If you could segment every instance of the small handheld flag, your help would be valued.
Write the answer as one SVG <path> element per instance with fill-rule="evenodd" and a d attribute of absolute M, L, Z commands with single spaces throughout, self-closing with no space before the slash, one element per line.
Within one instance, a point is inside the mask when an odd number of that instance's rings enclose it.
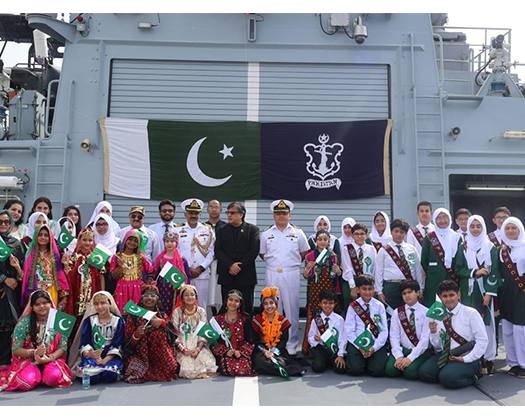
<path fill-rule="evenodd" d="M 205 338 L 209 343 L 214 343 L 219 339 L 220 335 L 211 325 L 202 321 L 200 321 L 195 330 L 194 334 L 201 337 Z"/>
<path fill-rule="evenodd" d="M 375 342 L 375 340 L 374 336 L 371 331 L 367 328 L 354 340 L 354 344 L 360 349 L 364 351 L 369 351 L 373 346 Z"/>
<path fill-rule="evenodd" d="M 338 351 L 338 338 L 339 334 L 338 330 L 334 327 L 332 328 L 328 328 L 321 336 L 321 340 L 324 344 L 330 351 L 333 355 L 337 355 Z"/>
<path fill-rule="evenodd" d="M 175 289 L 179 289 L 186 279 L 185 275 L 179 270 L 173 266 L 170 262 L 166 262 L 159 274 L 160 278 L 161 277 Z"/>
<path fill-rule="evenodd" d="M 69 338 L 73 329 L 76 319 L 75 317 L 62 312 L 55 309 L 51 307 L 48 317 L 46 325 L 46 330 L 48 331 L 52 330 L 59 333 L 65 337 Z"/>
<path fill-rule="evenodd" d="M 149 238 L 148 237 L 145 233 L 140 230 L 137 230 L 138 234 L 140 237 L 140 251 L 144 253 L 146 252 L 146 250 Z"/>
<path fill-rule="evenodd" d="M 149 321 L 150 319 L 154 317 L 156 313 L 152 311 L 146 310 L 145 308 L 141 307 L 136 304 L 131 300 L 129 300 L 124 307 L 124 311 L 131 315 L 143 318 Z"/>
<path fill-rule="evenodd" d="M 289 374 L 285 367 L 276 359 L 276 356 L 272 356 L 274 357 L 270 358 L 275 367 L 278 371 L 280 376 L 286 379 L 289 379 Z"/>
<path fill-rule="evenodd" d="M 443 321 L 446 316 L 447 311 L 446 308 L 437 295 L 436 294 L 436 298 L 435 302 L 431 305 L 426 314 L 427 315 L 425 316 L 438 321 Z"/>
<path fill-rule="evenodd" d="M 90 255 L 89 255 L 87 260 L 89 265 L 93 266 L 100 270 L 104 267 L 112 253 L 104 246 L 98 243 L 97 245 Z"/>
<path fill-rule="evenodd" d="M 102 334 L 101 331 L 100 327 L 97 325 L 95 325 L 92 330 L 92 337 L 93 343 L 95 350 L 96 350 L 100 349 L 104 347 L 106 343 L 106 340 Z"/>
<path fill-rule="evenodd" d="M 225 331 L 219 324 L 215 318 L 216 317 L 212 317 L 209 322 L 212 327 L 220 336 L 224 341 L 227 347 L 231 349 L 232 347 L 231 341 L 230 341 L 229 337 Z M 229 333 L 229 328 L 228 331 Z"/>
<path fill-rule="evenodd" d="M 74 240 L 74 236 L 70 233 L 66 225 L 68 223 L 65 223 L 62 227 L 59 235 L 57 241 L 58 246 L 63 250 L 64 249 L 68 247 L 70 243 Z"/>
<path fill-rule="evenodd" d="M 329 256 L 330 251 L 329 253 L 328 249 L 324 249 L 324 250 L 320 252 L 315 261 L 316 265 L 320 266 L 324 265 L 325 262 Z"/>
<path fill-rule="evenodd" d="M 2 239 L 0 237 L 0 262 L 5 262 L 10 256 L 13 252 L 13 248 L 10 247 L 6 245 Z"/>

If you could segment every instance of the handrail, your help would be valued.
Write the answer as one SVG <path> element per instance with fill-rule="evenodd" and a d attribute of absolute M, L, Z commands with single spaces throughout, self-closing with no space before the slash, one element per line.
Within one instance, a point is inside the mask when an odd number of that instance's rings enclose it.
<path fill-rule="evenodd" d="M 45 131 L 46 137 L 47 137 L 51 136 L 52 130 L 52 121 L 51 124 L 51 129 L 49 129 L 49 114 L 51 109 L 54 111 L 56 107 L 56 103 L 58 92 L 58 87 L 59 79 L 55 79 L 57 80 L 52 80 L 48 83 L 47 92 L 47 97 L 45 115 L 45 119 L 44 123 L 45 127 Z M 51 107 L 51 90 L 53 82 L 57 84 L 57 94 L 55 97 L 55 105 Z"/>

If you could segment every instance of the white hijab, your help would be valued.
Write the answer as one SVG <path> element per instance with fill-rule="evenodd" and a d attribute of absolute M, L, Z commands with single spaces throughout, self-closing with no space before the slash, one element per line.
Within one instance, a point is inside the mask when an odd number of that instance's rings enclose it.
<path fill-rule="evenodd" d="M 356 223 L 355 219 L 351 217 L 347 217 L 342 220 L 341 227 L 341 235 L 339 239 L 340 245 L 343 246 L 354 243 L 354 240 L 351 234 L 349 237 L 345 235 L 344 230 L 344 226 L 349 224 L 352 228 Z"/>
<path fill-rule="evenodd" d="M 62 227 L 60 224 L 62 220 L 67 220 L 72 227 L 72 231 L 71 234 L 75 237 L 65 250 L 65 253 L 69 256 L 71 256 L 76 248 L 77 241 L 76 237 L 77 235 L 76 226 L 72 219 L 66 216 L 57 220 L 57 223 L 60 230 L 59 231 L 58 235 L 56 235 L 57 239 L 60 235 Z"/>
<path fill-rule="evenodd" d="M 384 245 L 388 244 L 392 239 L 391 231 L 390 226 L 390 220 L 388 216 L 385 212 L 381 211 L 377 211 L 374 215 L 372 221 L 372 225 L 371 229 L 370 238 L 373 243 L 378 242 Z M 385 218 L 386 226 L 384 231 L 382 235 L 380 235 L 375 226 L 374 220 L 379 213 Z"/>
<path fill-rule="evenodd" d="M 486 226 L 486 224 L 482 216 L 478 215 L 473 215 L 468 218 L 467 225 L 467 238 L 466 236 L 467 248 L 465 254 L 469 269 L 478 269 L 478 261 L 486 267 L 491 266 L 491 251 L 494 246 L 488 237 Z M 478 236 L 473 236 L 469 229 L 473 221 L 479 221 L 482 227 L 482 230 Z"/>
<path fill-rule="evenodd" d="M 35 212 L 29 217 L 28 221 L 27 226 L 28 227 L 27 234 L 30 238 L 32 238 L 34 234 L 35 230 L 35 224 L 39 217 L 42 216 L 44 217 L 45 223 L 49 225 L 49 220 L 46 214 L 45 214 L 41 212 Z"/>
<path fill-rule="evenodd" d="M 104 213 L 100 213 L 95 217 L 93 225 L 93 230 L 96 244 L 101 244 L 111 251 L 112 256 L 116 253 L 118 242 L 119 244 L 119 238 L 115 234 L 111 227 L 111 219 L 108 215 Z M 96 222 L 100 219 L 102 219 L 108 223 L 108 229 L 106 234 L 102 235 L 97 232 L 96 227 Z"/>
<path fill-rule="evenodd" d="M 456 232 L 450 228 L 452 223 L 450 212 L 445 208 L 439 208 L 434 211 L 433 216 L 433 221 L 435 228 L 435 232 L 440 243 L 445 253 L 444 264 L 447 269 L 451 268 L 452 264 L 452 260 L 456 254 L 460 237 L 459 233 Z M 449 220 L 448 226 L 444 228 L 440 228 L 437 224 L 436 220 L 439 214 L 443 213 L 447 215 Z"/>
<path fill-rule="evenodd" d="M 315 239 L 316 233 L 318 230 L 317 228 L 321 220 L 325 220 L 327 224 L 327 226 L 326 230 L 330 233 L 331 229 L 331 223 L 328 217 L 324 215 L 319 215 L 315 220 L 313 225 L 314 231 L 314 232 L 310 237 L 313 241 L 315 244 Z M 330 234 L 330 249 L 333 250 L 335 245 L 335 241 L 337 240 L 337 237 L 332 234 Z"/>
<path fill-rule="evenodd" d="M 506 219 L 503 223 L 501 227 L 502 237 L 505 244 L 511 249 L 510 256 L 513 262 L 516 263 L 519 261 L 524 262 L 525 260 L 525 230 L 523 224 L 519 218 L 511 216 Z M 519 235 L 516 240 L 512 240 L 506 235 L 505 228 L 509 224 L 513 224 L 518 227 L 519 231 Z M 520 271 L 521 271 L 520 267 L 518 269 Z M 521 276 L 522 272 L 520 272 Z"/>
<path fill-rule="evenodd" d="M 100 212 L 104 207 L 108 209 L 111 213 L 112 214 L 113 213 L 112 208 L 112 204 L 107 201 L 100 201 L 96 206 L 89 221 L 86 225 L 90 225 L 93 221 L 94 222 Z M 108 223 L 114 234 L 117 235 L 121 229 L 119 225 L 113 218 L 108 216 L 110 220 Z"/>

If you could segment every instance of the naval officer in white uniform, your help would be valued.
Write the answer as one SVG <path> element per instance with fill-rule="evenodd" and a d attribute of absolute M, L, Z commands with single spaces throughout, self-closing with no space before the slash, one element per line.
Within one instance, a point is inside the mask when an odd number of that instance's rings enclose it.
<path fill-rule="evenodd" d="M 196 287 L 198 295 L 198 304 L 206 310 L 208 302 L 208 285 L 210 277 L 210 266 L 214 258 L 214 245 L 215 239 L 213 231 L 211 227 L 199 222 L 199 217 L 203 207 L 203 201 L 195 198 L 191 198 L 181 202 L 181 207 L 184 212 L 186 220 L 184 224 L 176 226 L 175 231 L 179 236 L 179 242 L 178 247 L 181 254 L 186 260 L 189 266 L 191 284 Z"/>
<path fill-rule="evenodd" d="M 305 255 L 310 249 L 304 231 L 290 224 L 291 212 L 294 206 L 290 201 L 281 199 L 272 202 L 271 207 L 274 217 L 275 224 L 260 234 L 260 255 L 266 263 L 266 285 L 279 287 L 280 293 L 279 308 L 291 322 L 290 334 L 286 349 L 292 356 L 296 353 L 299 342 L 298 332 L 299 318 L 299 296 L 301 272 L 301 264 Z"/>

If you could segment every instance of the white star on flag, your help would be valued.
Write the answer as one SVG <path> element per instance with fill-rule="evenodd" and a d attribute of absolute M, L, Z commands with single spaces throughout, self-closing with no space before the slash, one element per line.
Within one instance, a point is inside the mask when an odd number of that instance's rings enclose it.
<path fill-rule="evenodd" d="M 223 154 L 223 160 L 224 160 L 228 157 L 234 157 L 232 153 L 232 151 L 234 147 L 227 147 L 224 143 L 223 148 L 223 149 L 218 152 L 221 154 Z"/>

